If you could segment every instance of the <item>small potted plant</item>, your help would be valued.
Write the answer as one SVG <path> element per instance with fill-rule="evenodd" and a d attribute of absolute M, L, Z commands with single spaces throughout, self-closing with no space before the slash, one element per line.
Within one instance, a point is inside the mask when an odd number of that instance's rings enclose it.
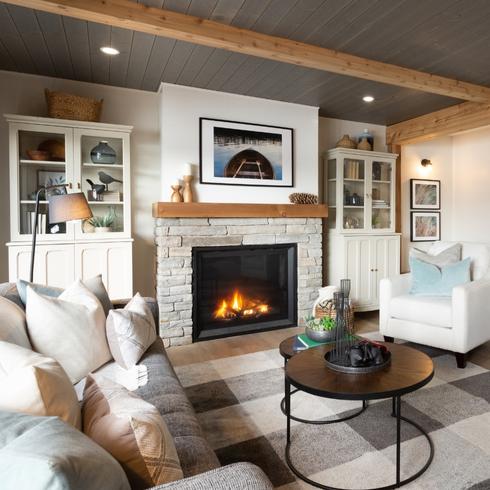
<path fill-rule="evenodd" d="M 94 232 L 99 233 L 104 233 L 112 231 L 112 226 L 115 220 L 116 216 L 115 211 L 112 208 L 106 215 L 102 216 L 94 216 L 88 220 L 89 224 L 94 227 Z"/>
<path fill-rule="evenodd" d="M 333 341 L 335 338 L 335 333 L 336 327 L 335 320 L 327 316 L 320 318 L 315 318 L 311 316 L 305 319 L 306 326 L 305 329 L 305 333 L 307 337 L 314 341 L 319 342 L 324 342 Z"/>

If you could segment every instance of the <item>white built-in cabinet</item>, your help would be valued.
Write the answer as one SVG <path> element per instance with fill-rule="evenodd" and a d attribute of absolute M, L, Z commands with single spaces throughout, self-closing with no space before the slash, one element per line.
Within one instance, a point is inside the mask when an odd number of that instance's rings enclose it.
<path fill-rule="evenodd" d="M 11 240 L 7 245 L 9 249 L 9 281 L 15 281 L 19 278 L 28 279 L 29 274 L 32 233 L 31 217 L 34 210 L 36 191 L 42 186 L 54 183 L 66 183 L 68 192 L 84 192 L 94 216 L 103 216 L 112 211 L 116 217 L 110 231 L 97 233 L 88 222 L 79 221 L 56 225 L 49 224 L 47 200 L 43 199 L 40 206 L 40 227 L 37 232 L 37 242 L 34 281 L 55 286 L 66 287 L 78 277 L 82 280 L 101 273 L 111 298 L 132 297 L 132 247 L 131 226 L 130 165 L 130 136 L 132 127 L 117 125 L 15 115 L 5 115 L 9 125 L 10 211 Z M 89 152 L 102 141 L 106 141 L 116 154 L 115 163 L 93 163 Z M 120 181 L 109 184 L 109 192 L 102 196 L 102 200 L 95 200 L 88 179 L 97 184 L 101 183 L 98 175 L 101 171 Z M 44 160 L 32 160 L 28 154 L 28 150 L 35 150 L 47 141 L 51 141 L 52 153 Z"/>
<path fill-rule="evenodd" d="M 356 311 L 368 311 L 377 309 L 379 304 L 379 282 L 383 278 L 398 274 L 400 270 L 400 236 L 395 231 L 395 198 L 396 154 L 340 148 L 327 151 L 324 164 L 325 198 L 329 213 L 326 230 L 326 255 L 328 284 L 338 285 L 343 278 L 349 278 L 351 282 L 351 297 Z"/>

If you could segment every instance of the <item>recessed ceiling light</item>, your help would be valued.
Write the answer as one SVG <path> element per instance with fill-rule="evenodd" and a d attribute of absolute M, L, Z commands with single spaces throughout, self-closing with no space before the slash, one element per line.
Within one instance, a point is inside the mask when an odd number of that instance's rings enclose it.
<path fill-rule="evenodd" d="M 105 46 L 100 48 L 100 51 L 107 55 L 114 56 L 120 54 L 119 50 L 118 50 L 115 48 L 107 46 Z"/>
<path fill-rule="evenodd" d="M 374 101 L 375 100 L 373 96 L 369 95 L 367 95 L 362 98 L 363 101 L 369 103 Z"/>

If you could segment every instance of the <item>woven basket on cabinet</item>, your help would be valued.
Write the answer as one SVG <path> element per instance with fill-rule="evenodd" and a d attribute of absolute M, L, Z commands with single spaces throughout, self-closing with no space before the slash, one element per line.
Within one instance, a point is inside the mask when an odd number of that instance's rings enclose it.
<path fill-rule="evenodd" d="M 336 318 L 336 311 L 335 304 L 333 300 L 329 300 L 322 303 L 317 304 L 315 310 L 315 318 L 331 317 L 334 321 Z M 353 309 L 351 305 L 346 308 L 345 315 L 346 327 L 348 332 L 353 333 L 354 331 L 354 313 Z"/>
<path fill-rule="evenodd" d="M 99 100 L 60 92 L 55 92 L 45 89 L 45 95 L 48 108 L 48 115 L 53 118 L 73 120 L 95 122 L 100 121 L 101 111 L 102 111 L 103 99 Z"/>

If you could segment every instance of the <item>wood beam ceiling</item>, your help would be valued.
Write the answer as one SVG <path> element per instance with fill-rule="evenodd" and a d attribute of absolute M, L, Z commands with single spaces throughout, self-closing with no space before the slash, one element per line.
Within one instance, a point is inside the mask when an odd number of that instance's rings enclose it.
<path fill-rule="evenodd" d="M 351 55 L 333 50 L 260 33 L 188 15 L 161 9 L 148 7 L 129 0 L 3 0 L 6 3 L 98 23 L 231 51 L 315 69 L 427 92 L 474 102 L 490 103 L 490 88 L 426 73 L 411 69 Z"/>
<path fill-rule="evenodd" d="M 470 102 L 465 102 L 431 113 L 412 119 L 392 125 L 387 127 L 386 135 L 387 145 L 400 145 L 411 144 L 428 140 L 490 125 L 490 104 L 481 104 Z"/>

